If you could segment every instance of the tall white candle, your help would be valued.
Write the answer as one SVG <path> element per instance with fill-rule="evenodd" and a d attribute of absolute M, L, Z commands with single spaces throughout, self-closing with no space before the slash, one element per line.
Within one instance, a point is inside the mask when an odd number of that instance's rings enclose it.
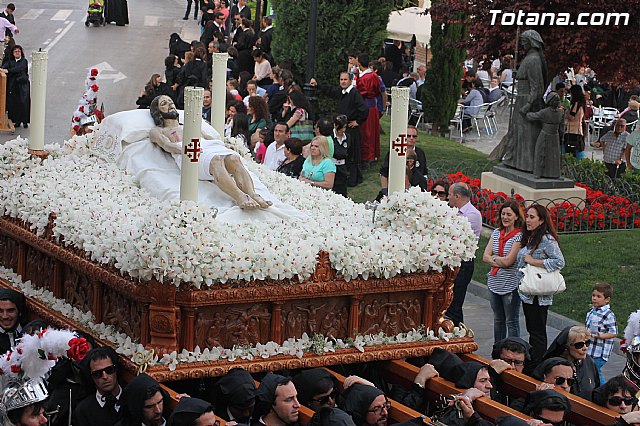
<path fill-rule="evenodd" d="M 389 170 L 388 187 L 388 194 L 390 195 L 395 192 L 405 192 L 407 140 L 406 137 L 407 133 L 409 101 L 409 87 L 392 87 L 391 91 L 392 107 L 390 137 Z"/>
<path fill-rule="evenodd" d="M 184 114 L 183 147 L 181 169 L 180 200 L 187 200 L 198 201 L 198 164 L 200 152 L 201 129 L 203 100 L 204 96 L 204 89 L 199 87 L 186 87 L 184 94 Z"/>
<path fill-rule="evenodd" d="M 31 95 L 30 127 L 28 143 L 29 150 L 34 151 L 40 151 L 44 150 L 44 137 L 45 117 L 46 95 L 47 70 L 48 58 L 47 51 L 34 51 L 32 54 L 32 72 Z"/>
<path fill-rule="evenodd" d="M 212 96 L 211 119 L 211 124 L 219 133 L 224 140 L 225 113 L 226 101 L 227 59 L 228 61 L 228 53 L 212 53 Z"/>

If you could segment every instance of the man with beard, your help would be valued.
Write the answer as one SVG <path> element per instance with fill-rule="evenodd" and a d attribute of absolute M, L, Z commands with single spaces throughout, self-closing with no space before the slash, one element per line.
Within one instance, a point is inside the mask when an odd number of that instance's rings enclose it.
<path fill-rule="evenodd" d="M 164 411 L 170 396 L 160 387 L 159 383 L 146 374 L 143 373 L 132 380 L 124 389 L 120 398 L 121 407 L 120 408 L 121 420 L 115 425 L 120 426 L 164 426 L 166 422 L 164 415 Z"/>
<path fill-rule="evenodd" d="M 353 384 L 345 393 L 344 410 L 351 415 L 356 426 L 387 426 L 388 422 L 388 414 L 391 406 L 386 397 L 385 393 L 376 387 L 362 384 Z"/>
<path fill-rule="evenodd" d="M 15 346 L 17 341 L 23 334 L 21 324 L 21 320 L 25 317 L 26 313 L 25 299 L 23 295 L 15 291 L 2 288 L 0 291 L 0 353 L 5 353 Z"/>
<path fill-rule="evenodd" d="M 253 426 L 281 426 L 298 424 L 300 404 L 297 399 L 297 391 L 290 377 L 286 377 L 272 373 L 268 373 L 262 380 L 256 396 L 257 401 L 255 413 L 257 420 L 254 419 Z"/>
<path fill-rule="evenodd" d="M 232 369 L 215 384 L 213 399 L 216 403 L 216 407 L 215 411 L 216 415 L 227 422 L 234 421 L 240 424 L 251 424 L 251 417 L 255 406 L 256 398 L 256 388 L 255 383 L 251 375 L 246 370 L 240 369 Z"/>
<path fill-rule="evenodd" d="M 255 192 L 252 178 L 244 167 L 238 154 L 226 148 L 220 141 L 202 139 L 200 144 L 201 152 L 198 164 L 198 179 L 213 181 L 224 193 L 228 195 L 243 209 L 250 209 L 267 208 L 273 204 L 265 200 Z M 150 106 L 151 115 L 157 127 L 151 129 L 149 133 L 150 140 L 172 156 L 180 168 L 182 163 L 182 147 L 183 129 L 178 122 L 178 113 L 174 104 L 170 97 L 163 95 L 155 98 Z"/>
<path fill-rule="evenodd" d="M 79 403 L 72 415 L 72 425 L 77 426 L 110 426 L 118 422 L 119 416 L 118 412 L 119 408 L 118 401 L 122 393 L 122 389 L 118 382 L 119 361 L 117 355 L 111 347 L 98 347 L 89 351 L 85 357 L 84 371 L 91 379 L 96 389 L 95 394 L 91 394 Z"/>

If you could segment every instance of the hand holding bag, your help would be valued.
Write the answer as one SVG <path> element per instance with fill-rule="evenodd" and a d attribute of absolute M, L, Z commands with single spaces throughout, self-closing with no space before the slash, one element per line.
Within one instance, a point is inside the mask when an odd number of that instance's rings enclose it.
<path fill-rule="evenodd" d="M 519 291 L 524 294 L 537 296 L 546 295 L 552 295 L 560 293 L 566 290 L 566 286 L 564 278 L 558 269 L 548 272 L 545 268 L 534 266 L 530 264 L 526 264 L 525 267 L 520 269 L 520 270 L 524 275 L 519 284 Z"/>

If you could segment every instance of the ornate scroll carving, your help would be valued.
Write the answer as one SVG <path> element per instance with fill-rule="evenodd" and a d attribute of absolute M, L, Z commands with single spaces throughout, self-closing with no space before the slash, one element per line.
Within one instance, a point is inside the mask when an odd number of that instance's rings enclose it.
<path fill-rule="evenodd" d="M 63 285 L 64 299 L 73 306 L 85 311 L 93 311 L 93 287 L 92 283 L 87 276 L 65 265 L 64 270 L 64 278 Z"/>
<path fill-rule="evenodd" d="M 11 269 L 16 270 L 18 261 L 18 245 L 17 241 L 10 237 L 4 234 L 0 234 L 0 264 L 7 268 Z"/>
<path fill-rule="evenodd" d="M 37 287 L 48 287 L 47 285 L 54 272 L 54 262 L 52 258 L 44 255 L 34 248 L 33 247 L 29 247 L 26 254 L 26 273 L 23 280 L 30 280 Z"/>
<path fill-rule="evenodd" d="M 293 337 L 300 338 L 305 331 L 310 336 L 317 334 L 321 334 L 338 338 L 348 338 L 348 298 L 324 298 L 322 299 L 306 299 L 298 301 L 292 301 L 288 302 L 283 305 L 281 322 L 282 334 L 285 338 Z"/>
<path fill-rule="evenodd" d="M 201 348 L 217 346 L 230 347 L 237 345 L 246 345 L 259 343 L 266 343 L 270 334 L 270 320 L 271 316 L 268 304 L 241 304 L 225 307 L 208 307 L 200 309 L 196 315 L 195 329 L 196 337 L 195 341 Z"/>
<path fill-rule="evenodd" d="M 107 287 L 103 287 L 103 316 L 102 320 L 105 324 L 114 326 L 115 329 L 130 336 L 134 339 L 140 339 L 140 332 L 141 326 L 140 322 L 141 310 L 141 306 L 134 301 L 124 298 L 117 292 Z"/>
<path fill-rule="evenodd" d="M 404 292 L 402 293 L 389 293 L 382 295 L 368 295 L 363 297 L 359 305 L 360 332 L 363 334 L 375 334 L 381 331 L 388 335 L 395 335 L 402 332 L 406 332 L 418 327 L 422 322 L 422 297 L 420 293 L 416 292 Z"/>

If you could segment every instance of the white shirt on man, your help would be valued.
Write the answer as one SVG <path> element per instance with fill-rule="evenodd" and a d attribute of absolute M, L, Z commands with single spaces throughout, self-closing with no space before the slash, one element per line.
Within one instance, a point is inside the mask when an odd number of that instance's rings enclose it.
<path fill-rule="evenodd" d="M 277 171 L 278 167 L 284 162 L 286 158 L 284 152 L 284 143 L 279 147 L 277 147 L 277 143 L 275 141 L 268 146 L 265 154 L 264 163 L 269 169 L 273 171 Z"/>

